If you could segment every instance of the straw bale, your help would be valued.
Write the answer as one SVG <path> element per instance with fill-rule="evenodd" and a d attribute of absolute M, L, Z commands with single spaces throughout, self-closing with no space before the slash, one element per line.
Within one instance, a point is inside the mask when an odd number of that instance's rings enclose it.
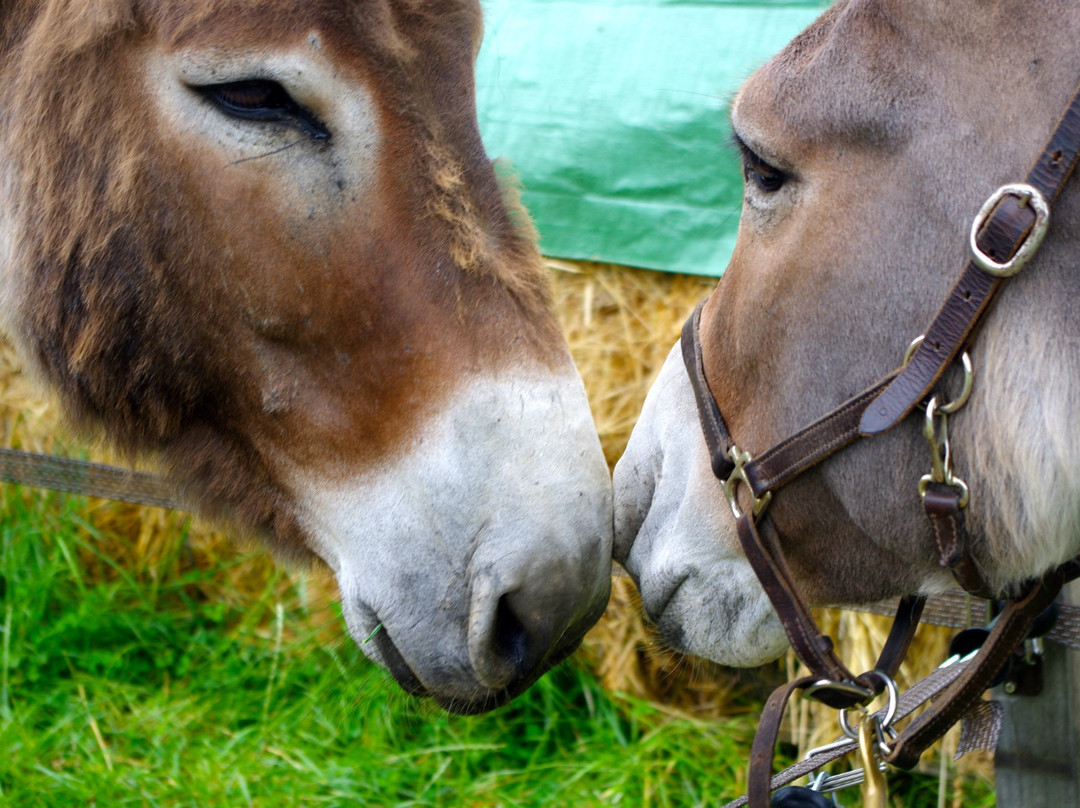
<path fill-rule="evenodd" d="M 715 286 L 715 279 L 633 269 L 609 264 L 551 261 L 556 311 L 587 390 L 605 454 L 612 468 L 624 449 L 647 392 L 694 306 Z"/>

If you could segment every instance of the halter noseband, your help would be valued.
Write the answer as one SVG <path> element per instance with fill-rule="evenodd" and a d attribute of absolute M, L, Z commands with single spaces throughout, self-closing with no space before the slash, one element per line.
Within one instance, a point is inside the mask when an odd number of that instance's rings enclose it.
<path fill-rule="evenodd" d="M 796 653 L 813 674 L 781 687 L 767 702 L 752 751 L 748 795 L 751 808 L 768 806 L 772 754 L 786 700 L 798 689 L 838 710 L 866 702 L 882 691 L 883 676 L 894 676 L 911 641 L 926 599 L 920 595 L 903 598 L 875 671 L 856 677 L 840 662 L 797 591 L 776 532 L 765 513 L 774 491 L 855 441 L 887 432 L 929 398 L 925 433 L 932 446 L 935 470 L 919 483 L 941 562 L 967 591 L 983 597 L 992 596 L 969 551 L 961 513 L 967 502 L 967 485 L 951 474 L 944 416 L 953 410 L 931 395 L 947 368 L 972 344 L 979 323 L 1007 279 L 1018 273 L 1039 247 L 1047 227 L 1050 211 L 1080 159 L 1080 86 L 1024 183 L 1004 186 L 991 195 L 973 222 L 970 237 L 972 256 L 924 335 L 913 343 L 903 365 L 802 430 L 755 457 L 735 446 L 705 376 L 698 329 L 704 300 L 684 325 L 681 342 L 683 357 L 693 389 L 713 471 L 721 481 L 736 520 L 741 547 L 780 618 Z M 1021 596 L 1008 600 L 979 654 L 943 695 L 883 749 L 882 758 L 894 765 L 911 769 L 927 747 L 939 738 L 979 699 L 1035 619 L 1053 601 L 1065 581 L 1080 576 L 1080 556 L 1026 586 Z M 752 496 L 744 511 L 739 490 L 745 486 Z"/>

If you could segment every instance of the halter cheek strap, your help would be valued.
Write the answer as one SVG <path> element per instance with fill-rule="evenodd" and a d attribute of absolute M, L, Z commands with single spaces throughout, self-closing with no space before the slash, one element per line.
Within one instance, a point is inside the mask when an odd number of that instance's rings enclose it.
<path fill-rule="evenodd" d="M 894 426 L 930 395 L 945 371 L 974 338 L 982 318 L 1008 278 L 1018 273 L 1039 247 L 1048 225 L 1050 210 L 1080 160 L 1080 86 L 1024 184 L 1004 186 L 989 198 L 973 223 L 970 236 L 972 257 L 921 340 L 902 366 L 796 434 L 754 458 L 734 444 L 705 376 L 699 330 L 703 300 L 683 327 L 682 348 L 714 474 L 721 479 L 736 522 L 742 548 L 780 618 L 799 658 L 813 673 L 778 690 L 766 705 L 751 756 L 748 796 L 751 808 L 767 808 L 772 757 L 783 711 L 790 696 L 798 690 L 838 709 L 866 703 L 881 690 L 881 677 L 870 674 L 855 677 L 834 654 L 831 639 L 823 635 L 797 591 L 774 528 L 764 514 L 775 490 L 858 439 L 881 434 Z M 882 756 L 889 762 L 906 769 L 980 698 L 1015 647 L 1024 639 L 1033 621 L 1054 600 L 1064 582 L 1080 576 L 1080 556 L 1026 586 L 1020 596 L 1008 600 L 984 645 L 971 663 L 942 696 L 889 745 Z M 983 596 L 992 595 L 971 555 L 961 511 L 967 503 L 966 487 L 947 470 L 922 484 L 923 500 L 941 562 L 967 591 Z M 921 597 L 904 598 L 876 669 L 891 676 L 904 657 L 925 603 Z M 932 398 L 927 415 L 936 468 L 940 463 Z"/>
<path fill-rule="evenodd" d="M 1006 192 L 992 196 L 974 223 L 972 237 L 973 257 L 932 323 L 920 348 L 897 377 L 867 409 L 860 426 L 862 433 L 868 435 L 883 433 L 904 418 L 930 391 L 973 333 L 977 323 L 994 299 L 1005 279 L 1017 273 L 1039 246 L 1049 215 L 1049 209 L 1057 200 L 1080 160 L 1080 97 L 1078 93 L 1070 102 L 1045 147 L 1029 173 L 1023 187 L 1036 191 L 1032 197 L 1017 191 L 1021 186 L 1005 186 Z M 1034 245 L 1021 261 L 1012 264 L 1032 238 Z M 1040 217 L 1037 198 L 1045 204 L 1045 214 Z"/>

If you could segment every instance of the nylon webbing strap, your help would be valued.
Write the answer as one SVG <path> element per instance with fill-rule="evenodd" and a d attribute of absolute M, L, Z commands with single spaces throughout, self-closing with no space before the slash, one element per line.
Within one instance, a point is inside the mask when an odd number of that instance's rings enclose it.
<path fill-rule="evenodd" d="M 61 491 L 134 504 L 176 509 L 184 509 L 175 489 L 162 478 L 152 474 L 68 458 L 35 454 L 9 449 L 0 449 L 0 481 Z"/>
<path fill-rule="evenodd" d="M 929 597 L 921 619 L 922 623 L 954 628 L 963 628 L 985 625 L 989 620 L 988 601 L 955 591 Z M 1080 606 L 1072 604 L 1059 602 L 1057 619 L 1053 627 L 1043 638 L 1069 649 L 1080 651 Z M 855 606 L 831 607 L 837 609 L 867 613 L 884 616 L 892 616 L 897 609 L 896 601 L 886 601 L 879 603 Z"/>

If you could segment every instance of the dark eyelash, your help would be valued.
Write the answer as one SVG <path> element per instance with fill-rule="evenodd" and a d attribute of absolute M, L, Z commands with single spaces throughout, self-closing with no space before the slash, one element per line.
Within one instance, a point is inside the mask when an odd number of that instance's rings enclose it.
<path fill-rule="evenodd" d="M 745 143 L 738 135 L 733 132 L 729 132 L 726 142 L 727 148 L 740 155 L 742 155 L 747 148 Z"/>
<path fill-rule="evenodd" d="M 201 95 L 226 115 L 246 120 L 280 123 L 296 129 L 316 141 L 327 141 L 330 137 L 330 131 L 315 115 L 296 102 L 282 85 L 275 81 L 260 79 L 249 79 L 226 83 L 192 86 L 193 90 Z"/>
<path fill-rule="evenodd" d="M 766 193 L 774 193 L 782 188 L 789 178 L 788 174 L 765 161 L 755 152 L 737 135 L 733 134 L 732 139 L 742 155 L 744 178 L 746 182 L 752 182 L 762 191 Z"/>

